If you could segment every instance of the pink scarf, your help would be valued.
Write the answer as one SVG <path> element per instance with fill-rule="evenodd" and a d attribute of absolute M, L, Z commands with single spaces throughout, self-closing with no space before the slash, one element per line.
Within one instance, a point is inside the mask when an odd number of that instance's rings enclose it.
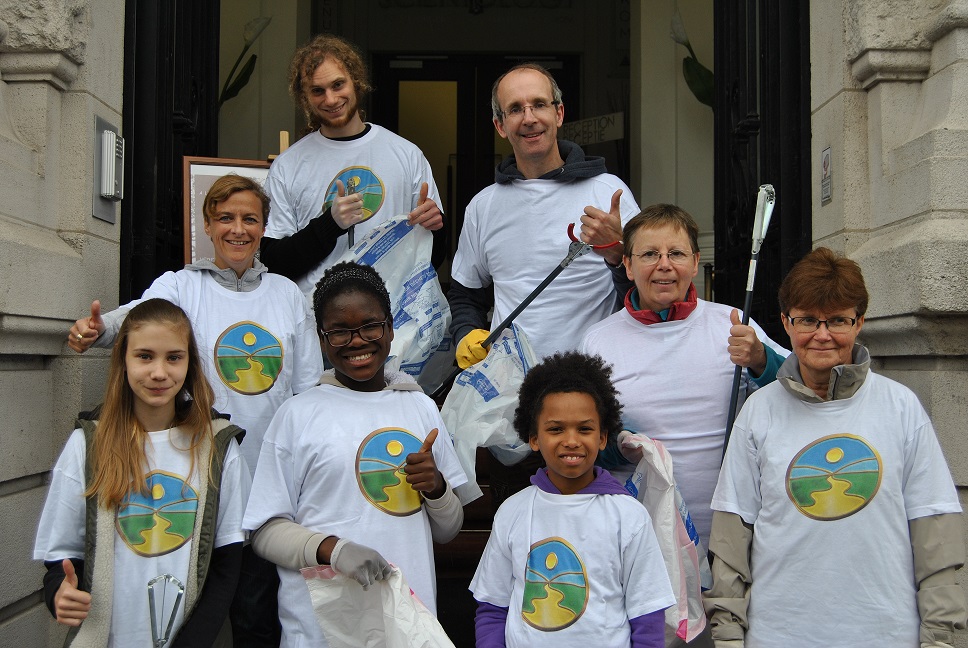
<path fill-rule="evenodd" d="M 674 321 L 686 319 L 695 309 L 697 305 L 697 292 L 694 284 L 690 283 L 686 296 L 683 301 L 674 302 L 667 311 L 667 316 L 664 320 L 657 312 L 648 309 L 638 310 L 633 306 L 632 299 L 633 292 L 638 290 L 634 287 L 629 290 L 625 298 L 625 307 L 632 317 L 643 324 L 648 325 L 666 321 Z"/>

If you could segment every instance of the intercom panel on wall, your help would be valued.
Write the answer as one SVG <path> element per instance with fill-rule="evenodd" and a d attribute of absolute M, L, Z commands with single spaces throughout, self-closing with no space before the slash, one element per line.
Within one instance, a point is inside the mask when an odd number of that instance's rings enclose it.
<path fill-rule="evenodd" d="M 93 217 L 114 224 L 116 220 L 116 203 L 123 198 L 124 152 L 124 139 L 119 135 L 118 128 L 100 117 L 95 116 L 95 126 L 93 192 Z"/>

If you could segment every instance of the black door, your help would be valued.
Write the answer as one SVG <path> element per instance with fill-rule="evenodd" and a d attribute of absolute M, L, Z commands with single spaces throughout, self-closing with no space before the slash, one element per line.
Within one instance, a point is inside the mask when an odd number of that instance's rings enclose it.
<path fill-rule="evenodd" d="M 140 296 L 153 280 L 167 270 L 183 268 L 183 243 L 182 159 L 183 155 L 216 156 L 217 150 L 219 0 L 161 0 L 154 2 L 125 0 L 123 135 L 126 141 L 125 196 L 121 206 L 121 304 Z"/>
<path fill-rule="evenodd" d="M 776 208 L 760 254 L 751 316 L 779 343 L 788 344 L 778 317 L 777 289 L 790 268 L 811 246 L 811 197 L 809 183 L 810 130 L 809 101 L 809 3 L 762 0 L 717 0 L 715 4 L 715 68 L 716 90 L 715 113 L 715 301 L 739 307 L 743 305 L 750 258 L 753 213 L 759 184 L 773 184 L 777 194 Z"/>

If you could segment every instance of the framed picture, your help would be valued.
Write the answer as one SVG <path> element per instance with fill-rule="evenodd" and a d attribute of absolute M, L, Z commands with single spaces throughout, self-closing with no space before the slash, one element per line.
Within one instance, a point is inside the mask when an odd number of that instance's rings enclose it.
<path fill-rule="evenodd" d="M 232 173 L 254 179 L 263 186 L 268 173 L 269 163 L 264 161 L 222 158 L 196 157 L 184 156 L 184 229 L 185 235 L 184 248 L 185 264 L 191 263 L 200 259 L 214 257 L 214 248 L 204 229 L 203 210 L 204 197 L 217 179 L 225 175 Z"/>

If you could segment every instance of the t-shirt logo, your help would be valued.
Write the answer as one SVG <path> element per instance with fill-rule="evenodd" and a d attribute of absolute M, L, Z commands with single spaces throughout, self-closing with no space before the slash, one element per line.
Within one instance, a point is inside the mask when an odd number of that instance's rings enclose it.
<path fill-rule="evenodd" d="M 117 532 L 130 549 L 139 555 L 149 557 L 162 555 L 175 551 L 189 541 L 193 534 L 198 503 L 198 492 L 179 476 L 161 471 L 153 471 L 145 477 L 147 495 L 139 492 L 131 492 L 119 505 L 116 517 Z"/>
<path fill-rule="evenodd" d="M 882 462 L 877 452 L 862 437 L 846 434 L 825 436 L 807 446 L 796 455 L 789 466 L 786 478 L 787 493 L 798 510 L 806 516 L 816 520 L 827 521 L 845 518 L 859 511 L 872 500 L 879 488 L 882 472 Z"/>
<path fill-rule="evenodd" d="M 395 428 L 381 428 L 368 435 L 361 444 L 357 456 L 357 473 L 358 483 L 364 497 L 372 504 L 383 512 L 396 516 L 410 516 L 421 509 L 421 497 L 406 481 L 404 469 L 407 455 L 418 451 L 423 443 L 407 430 Z"/>
<path fill-rule="evenodd" d="M 243 321 L 229 327 L 220 336 L 215 345 L 215 365 L 219 378 L 227 387 L 241 394 L 254 395 L 264 393 L 273 387 L 283 368 L 284 351 L 279 340 L 262 326 L 250 321 Z"/>
<path fill-rule="evenodd" d="M 384 201 L 385 189 L 381 180 L 370 168 L 359 166 L 353 166 L 340 171 L 331 182 L 323 203 L 323 210 L 331 207 L 337 196 L 336 180 L 343 182 L 347 194 L 352 193 L 363 194 L 363 220 L 369 219 L 380 209 Z"/>
<path fill-rule="evenodd" d="M 564 538 L 552 537 L 533 544 L 528 554 L 521 616 L 527 624 L 541 631 L 556 631 L 566 628 L 576 622 L 585 611 L 588 600 L 588 580 L 582 560 L 575 549 Z"/>

